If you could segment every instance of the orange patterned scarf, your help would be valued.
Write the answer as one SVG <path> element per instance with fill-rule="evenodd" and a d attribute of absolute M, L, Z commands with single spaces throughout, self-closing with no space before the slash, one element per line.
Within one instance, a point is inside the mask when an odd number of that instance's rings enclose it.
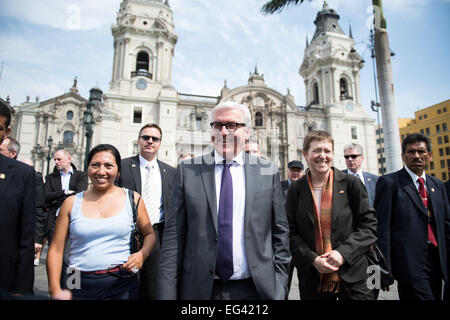
<path fill-rule="evenodd" d="M 308 169 L 307 178 L 314 202 L 314 229 L 316 249 L 316 254 L 321 255 L 332 250 L 331 237 L 332 213 L 332 201 L 333 191 L 334 173 L 332 169 L 330 169 L 328 177 L 322 189 L 321 206 L 321 211 L 319 216 L 318 207 L 314 196 L 314 192 L 311 180 L 311 174 Z M 334 272 L 330 274 L 320 274 L 320 283 L 318 289 L 319 292 L 324 292 L 337 293 L 340 291 L 341 283 L 341 279 L 337 272 Z"/>

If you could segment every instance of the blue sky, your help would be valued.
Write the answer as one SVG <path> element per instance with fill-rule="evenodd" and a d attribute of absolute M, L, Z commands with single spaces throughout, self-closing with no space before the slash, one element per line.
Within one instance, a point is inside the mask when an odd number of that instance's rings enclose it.
<path fill-rule="evenodd" d="M 313 22 L 324 1 L 319 0 L 307 1 L 299 7 L 289 7 L 279 14 L 264 17 L 259 10 L 266 0 L 169 0 L 174 16 L 175 28 L 178 38 L 173 63 L 172 83 L 178 92 L 218 96 L 225 80 L 229 88 L 245 85 L 251 72 L 257 64 L 259 73 L 264 75 L 267 85 L 286 95 L 288 87 L 298 105 L 305 105 L 305 93 L 303 81 L 298 72 L 304 53 L 306 36 L 312 38 L 315 28 Z M 74 76 L 78 76 L 78 87 L 83 97 L 88 97 L 90 88 L 97 84 L 106 93 L 111 79 L 113 54 L 113 38 L 110 31 L 121 0 L 57 0 L 0 0 L 0 64 L 4 61 L 3 72 L 0 81 L 0 97 L 5 98 L 8 94 L 14 106 L 23 102 L 28 94 L 33 102 L 37 95 L 42 101 L 67 92 L 72 85 Z M 399 117 L 413 117 L 416 110 L 449 99 L 450 87 L 450 41 L 448 41 L 450 28 L 450 0 L 384 0 L 384 9 L 391 48 L 396 54 L 392 59 L 397 112 Z M 374 85 L 370 52 L 367 48 L 369 33 L 367 22 L 370 18 L 369 8 L 371 0 L 327 0 L 328 4 L 340 14 L 340 26 L 347 33 L 351 22 L 356 49 L 366 62 L 361 72 L 361 90 L 362 100 L 368 114 L 375 119 L 377 115 L 370 110 L 370 100 L 374 100 Z"/>

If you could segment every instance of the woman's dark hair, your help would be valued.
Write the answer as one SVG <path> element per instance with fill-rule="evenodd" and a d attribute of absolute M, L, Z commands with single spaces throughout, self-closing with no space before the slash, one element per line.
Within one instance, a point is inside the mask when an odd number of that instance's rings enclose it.
<path fill-rule="evenodd" d="M 407 137 L 403 140 L 402 145 L 402 153 L 405 154 L 407 145 L 412 144 L 418 142 L 424 142 L 426 145 L 428 153 L 432 152 L 432 147 L 431 140 L 426 136 L 420 133 L 414 133 L 407 135 Z"/>
<path fill-rule="evenodd" d="M 115 159 L 118 169 L 119 174 L 121 170 L 121 157 L 119 152 L 113 145 L 109 144 L 100 144 L 95 147 L 89 152 L 87 160 L 88 165 L 89 165 L 94 155 L 97 153 L 105 151 L 110 151 L 113 155 Z"/>

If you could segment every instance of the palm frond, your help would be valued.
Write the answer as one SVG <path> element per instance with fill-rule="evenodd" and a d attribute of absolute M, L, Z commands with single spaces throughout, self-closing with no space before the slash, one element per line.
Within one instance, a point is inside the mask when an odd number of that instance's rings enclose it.
<path fill-rule="evenodd" d="M 277 12 L 281 12 L 286 6 L 292 5 L 296 5 L 300 4 L 304 2 L 304 0 L 272 0 L 267 2 L 266 2 L 261 9 L 261 12 L 266 15 L 268 14 L 272 14 Z"/>

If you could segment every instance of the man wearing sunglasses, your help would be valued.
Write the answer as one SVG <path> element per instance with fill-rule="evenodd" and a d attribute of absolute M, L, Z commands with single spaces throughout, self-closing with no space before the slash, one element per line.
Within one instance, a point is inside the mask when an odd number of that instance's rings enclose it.
<path fill-rule="evenodd" d="M 369 202 L 370 207 L 373 207 L 373 204 L 375 196 L 375 189 L 378 176 L 368 172 L 362 170 L 362 164 L 364 160 L 363 149 L 361 145 L 354 143 L 344 146 L 344 156 L 347 168 L 346 170 L 343 170 L 343 172 L 357 176 L 362 182 L 365 186 L 368 194 Z"/>
<path fill-rule="evenodd" d="M 236 102 L 229 101 L 221 103 L 212 109 L 210 114 L 211 122 L 211 139 L 214 151 L 188 162 L 184 161 L 178 167 L 173 188 L 171 206 L 167 215 L 160 266 L 160 299 L 205 300 L 237 300 L 284 299 L 287 287 L 288 273 L 291 256 L 289 251 L 287 218 L 284 209 L 282 192 L 278 169 L 274 163 L 262 158 L 255 157 L 244 151 L 245 140 L 249 138 L 251 119 L 249 108 Z"/>
<path fill-rule="evenodd" d="M 146 207 L 151 222 L 157 238 L 157 242 L 152 252 L 145 262 L 141 271 L 140 291 L 141 299 L 148 300 L 154 300 L 158 297 L 157 289 L 157 285 L 160 251 L 165 221 L 165 215 L 168 209 L 170 198 L 170 193 L 174 176 L 176 171 L 173 167 L 157 159 L 157 154 L 161 145 L 162 135 L 162 129 L 156 124 L 149 123 L 145 125 L 140 129 L 137 142 L 139 147 L 139 154 L 135 156 L 123 159 L 121 165 L 122 169 L 118 181 L 119 186 L 124 187 L 137 192 L 141 195 Z"/>

